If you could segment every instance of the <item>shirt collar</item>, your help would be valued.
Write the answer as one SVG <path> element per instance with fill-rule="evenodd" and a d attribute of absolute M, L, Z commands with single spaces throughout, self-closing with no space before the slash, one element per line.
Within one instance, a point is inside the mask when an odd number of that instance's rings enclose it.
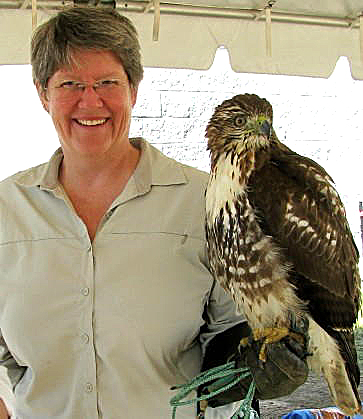
<path fill-rule="evenodd" d="M 157 149 L 142 138 L 132 138 L 130 140 L 133 145 L 141 150 L 140 160 L 130 180 L 136 187 L 139 194 L 145 193 L 149 191 L 153 185 L 171 185 L 188 183 L 184 172 L 182 164 L 164 155 Z M 17 179 L 18 184 L 29 187 L 36 186 L 46 190 L 55 190 L 59 185 L 58 175 L 60 165 L 63 159 L 63 153 L 60 147 L 52 156 L 49 162 L 22 173 Z"/>
<path fill-rule="evenodd" d="M 48 162 L 30 169 L 23 172 L 17 177 L 16 181 L 19 185 L 29 187 L 33 187 L 37 186 L 42 189 L 49 190 L 55 190 L 59 184 L 58 178 L 59 168 L 61 163 L 63 159 L 63 153 L 61 148 L 57 149 Z"/>
<path fill-rule="evenodd" d="M 141 150 L 141 155 L 138 165 L 133 174 L 136 185 L 142 189 L 151 187 L 152 186 L 163 186 L 188 183 L 183 169 L 183 165 L 168 157 L 163 154 L 157 149 L 141 138 L 134 138 L 130 140 L 133 145 Z"/>

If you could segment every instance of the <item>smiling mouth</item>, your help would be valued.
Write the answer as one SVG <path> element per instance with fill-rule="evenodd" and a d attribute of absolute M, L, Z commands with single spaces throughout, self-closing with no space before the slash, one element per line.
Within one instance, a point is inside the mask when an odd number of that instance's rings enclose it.
<path fill-rule="evenodd" d="M 85 120 L 75 119 L 75 120 L 79 125 L 84 126 L 97 126 L 105 124 L 109 119 L 110 118 L 104 118 L 106 119 L 92 120 Z"/>

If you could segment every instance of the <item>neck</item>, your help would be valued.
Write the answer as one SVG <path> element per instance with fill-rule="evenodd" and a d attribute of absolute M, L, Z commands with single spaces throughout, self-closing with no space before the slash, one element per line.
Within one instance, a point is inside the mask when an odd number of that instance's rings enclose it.
<path fill-rule="evenodd" d="M 60 182 L 68 193 L 73 193 L 77 194 L 84 193 L 88 191 L 101 190 L 105 185 L 108 189 L 111 185 L 118 186 L 121 192 L 134 171 L 139 160 L 140 151 L 131 145 L 120 153 L 111 155 L 94 157 L 72 158 L 72 154 L 69 155 L 65 150 L 64 154 L 64 158 L 60 168 L 59 177 Z"/>
<path fill-rule="evenodd" d="M 252 174 L 253 167 L 255 160 L 255 151 L 246 148 L 244 144 L 235 142 L 229 144 L 223 149 L 217 149 L 211 150 L 211 171 L 214 172 L 218 164 L 221 165 L 228 164 L 237 168 L 238 168 L 240 178 L 245 178 L 247 184 L 247 178 Z"/>

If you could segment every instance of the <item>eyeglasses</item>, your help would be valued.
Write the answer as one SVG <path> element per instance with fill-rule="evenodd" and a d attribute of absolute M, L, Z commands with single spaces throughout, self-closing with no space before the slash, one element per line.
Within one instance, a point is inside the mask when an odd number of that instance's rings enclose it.
<path fill-rule="evenodd" d="M 88 86 L 94 89 L 95 92 L 102 98 L 107 98 L 111 97 L 120 92 L 121 88 L 125 83 L 118 79 L 103 79 L 96 82 L 92 84 L 72 80 L 68 80 L 62 81 L 55 85 L 54 89 L 58 97 L 65 100 L 68 99 L 75 99 L 80 97 L 84 91 Z"/>

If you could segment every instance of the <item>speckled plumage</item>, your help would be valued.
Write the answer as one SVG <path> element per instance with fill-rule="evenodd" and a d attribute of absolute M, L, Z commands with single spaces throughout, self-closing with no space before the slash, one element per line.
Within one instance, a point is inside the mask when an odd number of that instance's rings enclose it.
<path fill-rule="evenodd" d="M 289 311 L 309 319 L 310 350 L 313 356 L 307 358 L 310 366 L 324 375 L 328 383 L 334 402 L 347 414 L 359 412 L 360 402 L 357 389 L 359 382 L 359 373 L 352 329 L 360 308 L 360 279 L 358 269 L 358 253 L 347 222 L 343 205 L 335 189 L 333 181 L 323 168 L 315 162 L 294 152 L 279 141 L 272 127 L 272 108 L 268 101 L 257 96 L 245 94 L 236 96 L 217 107 L 206 129 L 206 134 L 211 155 L 211 172 L 206 194 L 206 230 L 210 263 L 215 276 L 234 299 L 239 310 L 244 312 L 252 328 L 282 327 L 289 325 Z"/>

